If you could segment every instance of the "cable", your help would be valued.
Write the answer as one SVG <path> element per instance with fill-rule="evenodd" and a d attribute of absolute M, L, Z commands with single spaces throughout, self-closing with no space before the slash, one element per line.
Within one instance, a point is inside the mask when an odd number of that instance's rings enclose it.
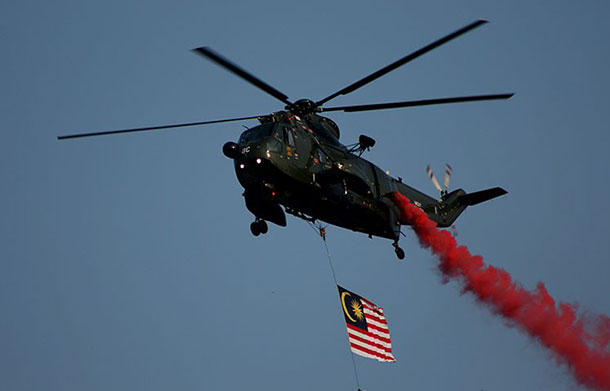
<path fill-rule="evenodd" d="M 336 287 L 338 284 L 331 257 L 326 240 L 326 226 L 322 227 L 321 223 L 318 223 L 319 234 L 323 241 L 332 275 Z M 358 389 L 360 391 L 360 384 L 354 357 L 354 353 L 350 350 L 350 354 L 353 366 L 356 381 Z M 349 345 L 349 335 L 348 338 L 348 347 Z M 313 223 L 312 226 L 313 229 Z"/>

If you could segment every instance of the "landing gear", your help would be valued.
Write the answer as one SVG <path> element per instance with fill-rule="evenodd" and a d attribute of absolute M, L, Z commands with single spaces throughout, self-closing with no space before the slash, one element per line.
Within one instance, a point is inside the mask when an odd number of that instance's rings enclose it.
<path fill-rule="evenodd" d="M 250 227 L 251 233 L 255 236 L 259 236 L 261 232 L 259 225 L 257 221 L 250 223 Z"/>
<path fill-rule="evenodd" d="M 261 234 L 266 234 L 268 231 L 268 226 L 266 222 L 266 221 L 257 218 L 255 221 L 250 224 L 250 228 L 251 232 L 254 236 L 258 236 Z"/>
<path fill-rule="evenodd" d="M 395 251 L 397 256 L 399 260 L 403 260 L 405 257 L 405 253 L 403 249 L 399 247 L 396 247 Z"/>
<path fill-rule="evenodd" d="M 262 234 L 266 234 L 268 231 L 268 226 L 265 220 L 259 220 L 258 223 L 261 235 Z"/>
<path fill-rule="evenodd" d="M 397 257 L 399 260 L 403 260 L 405 257 L 405 253 L 403 249 L 398 246 L 398 242 L 394 242 L 393 245 L 394 249 L 395 247 L 395 252 Z"/>

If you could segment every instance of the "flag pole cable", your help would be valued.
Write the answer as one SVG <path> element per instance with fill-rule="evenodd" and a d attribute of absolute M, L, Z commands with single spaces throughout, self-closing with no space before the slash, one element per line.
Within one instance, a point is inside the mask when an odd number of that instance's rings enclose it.
<path fill-rule="evenodd" d="M 338 286 L 338 284 L 331 257 L 326 240 L 326 229 L 320 225 L 318 228 L 319 230 L 319 234 L 322 238 L 327 255 L 328 260 L 332 275 L 336 286 Z M 352 352 L 350 346 L 350 354 L 353 366 L 356 381 L 358 389 L 358 391 L 361 391 L 360 386 L 359 379 L 354 357 L 354 353 Z M 349 336 L 348 338 L 348 347 L 349 345 Z"/>

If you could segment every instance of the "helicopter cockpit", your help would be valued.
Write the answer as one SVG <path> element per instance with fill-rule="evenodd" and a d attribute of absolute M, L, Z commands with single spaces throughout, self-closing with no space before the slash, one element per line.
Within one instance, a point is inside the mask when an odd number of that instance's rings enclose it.
<path fill-rule="evenodd" d="M 267 151 L 281 153 L 284 148 L 282 144 L 295 148 L 295 135 L 293 134 L 294 130 L 282 123 L 274 122 L 267 122 L 260 125 L 250 128 L 242 133 L 238 141 L 238 145 L 242 148 L 257 145 L 257 149 L 261 147 Z"/>
<path fill-rule="evenodd" d="M 245 146 L 261 140 L 271 135 L 274 129 L 274 123 L 264 123 L 264 124 L 248 129 L 242 133 L 237 143 L 241 146 Z"/>

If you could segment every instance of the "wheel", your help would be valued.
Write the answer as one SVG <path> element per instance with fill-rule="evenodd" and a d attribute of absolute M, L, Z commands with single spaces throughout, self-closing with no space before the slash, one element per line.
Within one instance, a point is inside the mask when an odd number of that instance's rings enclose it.
<path fill-rule="evenodd" d="M 255 236 L 259 236 L 261 232 L 260 226 L 259 226 L 258 222 L 252 222 L 250 225 L 250 229 L 252 234 Z"/>
<path fill-rule="evenodd" d="M 259 229 L 261 234 L 266 234 L 268 231 L 268 226 L 265 220 L 259 220 L 258 223 Z"/>
<path fill-rule="evenodd" d="M 405 258 L 405 254 L 404 250 L 399 247 L 396 247 L 395 251 L 397 256 L 399 260 L 403 260 Z"/>

